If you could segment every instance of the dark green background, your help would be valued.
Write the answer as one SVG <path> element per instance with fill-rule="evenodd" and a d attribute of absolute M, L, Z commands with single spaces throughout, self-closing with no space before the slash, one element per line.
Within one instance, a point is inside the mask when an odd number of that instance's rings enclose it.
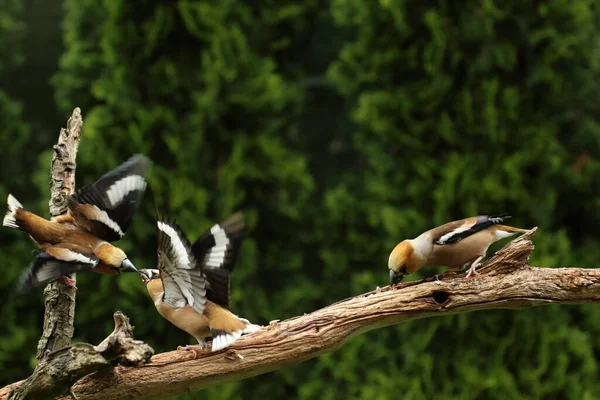
<path fill-rule="evenodd" d="M 450 220 L 483 213 L 511 212 L 518 227 L 538 226 L 532 264 L 544 266 L 599 266 L 598 240 L 600 172 L 600 56 L 599 3 L 593 0 L 509 1 L 354 0 L 300 1 L 0 0 L 0 145 L 2 157 L 0 200 L 12 192 L 26 207 L 47 217 L 50 148 L 74 107 L 81 107 L 85 121 L 77 172 L 78 186 L 91 182 L 135 153 L 144 152 L 155 161 L 145 202 L 130 233 L 119 243 L 139 268 L 152 267 L 155 259 L 154 205 L 176 217 L 191 239 L 238 208 L 246 210 L 250 227 L 233 280 L 232 310 L 258 324 L 292 317 L 388 283 L 387 256 L 398 241 Z M 262 376 L 213 388 L 184 398 L 233 399 L 425 399 L 599 399 L 600 309 L 592 306 L 549 306 L 520 311 L 492 311 L 421 320 L 373 331 L 352 340 L 334 353 Z M 158 353 L 194 340 L 160 318 L 135 274 L 113 277 L 79 273 L 74 340 L 98 343 L 112 330 L 112 313 L 118 309 L 131 317 L 136 337 L 151 344 Z M 6 303 L 0 329 L 0 385 L 26 377 L 32 369 L 43 316 L 41 288 Z M 29 262 L 34 246 L 24 233 L 1 229 L 2 291 L 10 290 Z"/>

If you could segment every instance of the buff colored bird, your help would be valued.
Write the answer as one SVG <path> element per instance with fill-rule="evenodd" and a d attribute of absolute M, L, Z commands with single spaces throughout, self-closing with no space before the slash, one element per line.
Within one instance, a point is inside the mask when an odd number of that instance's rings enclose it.
<path fill-rule="evenodd" d="M 140 270 L 141 279 L 145 284 L 157 310 L 162 316 L 173 324 L 196 338 L 202 350 L 205 346 L 204 337 L 212 336 L 211 352 L 226 348 L 237 341 L 242 335 L 254 332 L 262 328 L 231 313 L 227 308 L 229 293 L 228 271 L 231 270 L 236 251 L 236 237 L 239 230 L 238 218 L 234 217 L 224 223 L 215 225 L 192 246 L 176 223 L 163 220 L 158 220 L 158 269 L 146 269 Z M 194 352 L 193 346 L 179 347 Z"/>
<path fill-rule="evenodd" d="M 401 242 L 394 248 L 389 257 L 388 266 L 390 273 L 390 281 L 392 285 L 401 281 L 405 274 L 415 272 L 426 266 L 452 266 L 456 267 L 472 263 L 467 273 L 467 278 L 474 274 L 478 274 L 476 270 L 491 244 L 499 240 L 528 230 L 500 224 L 511 217 L 507 215 L 491 216 L 483 215 L 450 222 L 425 232 L 413 239 L 408 239 Z"/>
<path fill-rule="evenodd" d="M 123 237 L 131 224 L 132 217 L 143 197 L 147 184 L 145 176 L 151 165 L 151 161 L 143 155 L 136 155 L 120 166 L 103 176 L 94 184 L 84 187 L 68 198 L 68 213 L 48 220 L 26 210 L 12 195 L 8 196 L 8 211 L 3 220 L 3 226 L 22 230 L 30 236 L 40 249 L 21 280 L 21 288 L 44 285 L 62 276 L 67 284 L 76 289 L 72 281 L 66 275 L 83 270 L 88 270 L 111 275 L 123 272 L 133 272 L 137 270 L 123 251 L 110 243 Z"/>

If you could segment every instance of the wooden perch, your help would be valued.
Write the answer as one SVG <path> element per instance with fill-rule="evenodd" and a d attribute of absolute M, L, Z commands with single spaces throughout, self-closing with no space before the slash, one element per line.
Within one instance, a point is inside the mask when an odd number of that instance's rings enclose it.
<path fill-rule="evenodd" d="M 117 399 L 157 399 L 263 374 L 319 355 L 337 349 L 348 339 L 367 331 L 409 320 L 471 311 L 501 308 L 520 308 L 553 303 L 587 303 L 600 301 L 600 269 L 564 268 L 538 268 L 527 265 L 533 247 L 532 238 L 536 231 L 535 227 L 500 250 L 478 269 L 479 275 L 466 279 L 464 273 L 447 273 L 438 280 L 434 278 L 400 284 L 394 288 L 388 287 L 344 300 L 306 315 L 279 322 L 274 322 L 259 332 L 243 337 L 227 350 L 213 353 L 208 350 L 200 351 L 197 359 L 191 359 L 191 352 L 175 351 L 155 355 L 149 364 L 127 370 L 115 368 L 88 375 L 73 386 L 73 391 L 79 400 L 90 399 L 108 400 Z"/>
<path fill-rule="evenodd" d="M 148 345 L 132 339 L 133 329 L 127 318 L 118 311 L 114 316 L 116 330 L 98 346 L 80 343 L 69 346 L 74 331 L 73 326 L 75 303 L 75 290 L 69 287 L 60 279 L 47 285 L 44 290 L 45 308 L 43 332 L 38 344 L 37 353 L 38 364 L 29 378 L 0 390 L 0 399 L 51 399 L 70 391 L 72 385 L 82 377 L 98 370 L 119 364 L 126 366 L 140 365 L 149 360 L 154 351 Z M 83 123 L 80 110 L 76 108 L 67 123 L 67 128 L 60 131 L 58 142 L 53 148 L 54 152 L 51 165 L 51 187 L 50 214 L 54 217 L 65 214 L 67 210 L 67 200 L 75 188 L 75 162 Z"/>
<path fill-rule="evenodd" d="M 115 329 L 104 341 L 97 346 L 81 343 L 74 344 L 49 353 L 40 361 L 34 372 L 30 377 L 17 387 L 7 387 L 15 391 L 9 394 L 4 387 L 0 392 L 0 398 L 7 396 L 11 399 L 52 399 L 69 391 L 73 384 L 84 376 L 96 371 L 119 364 L 126 366 L 136 366 L 147 362 L 154 352 L 147 344 L 132 339 L 133 328 L 130 324 L 128 318 L 119 311 L 114 314 Z"/>
<path fill-rule="evenodd" d="M 75 190 L 75 162 L 83 123 L 80 108 L 75 108 L 67 123 L 67 128 L 60 131 L 57 144 L 53 147 L 54 151 L 51 164 L 51 178 L 50 189 L 51 193 L 49 205 L 51 217 L 55 217 L 67 213 L 67 199 Z M 48 284 L 44 290 L 45 308 L 43 332 L 37 346 L 37 358 L 39 362 L 48 351 L 52 351 L 69 345 L 74 332 L 73 326 L 75 307 L 75 290 L 69 287 L 61 280 L 57 280 Z M 75 279 L 74 273 L 71 278 Z"/>

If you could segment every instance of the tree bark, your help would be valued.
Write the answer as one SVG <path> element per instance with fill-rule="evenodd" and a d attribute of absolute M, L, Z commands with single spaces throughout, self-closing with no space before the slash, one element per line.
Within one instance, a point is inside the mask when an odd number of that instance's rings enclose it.
<path fill-rule="evenodd" d="M 72 397 L 76 397 L 71 390 L 72 385 L 84 376 L 102 369 L 119 365 L 128 367 L 141 365 L 147 362 L 153 354 L 152 348 L 143 342 L 132 340 L 133 327 L 129 323 L 129 319 L 119 312 L 114 313 L 115 329 L 100 345 L 94 346 L 84 343 L 69 345 L 74 331 L 75 290 L 67 286 L 62 279 L 48 284 L 44 290 L 45 306 L 43 333 L 38 344 L 37 353 L 38 362 L 31 376 L 27 379 L 8 386 L 0 390 L 0 399 L 53 399 L 68 392 Z M 75 188 L 75 162 L 83 123 L 80 108 L 75 108 L 67 123 L 67 128 L 60 131 L 58 142 L 53 148 L 54 152 L 51 164 L 51 197 L 49 205 L 51 217 L 61 216 L 67 212 L 67 201 Z M 70 279 L 76 279 L 74 273 Z"/>
<path fill-rule="evenodd" d="M 600 301 L 600 269 L 566 268 L 540 268 L 527 265 L 533 247 L 532 238 L 538 228 L 534 228 L 498 251 L 478 270 L 480 274 L 468 279 L 461 272 L 450 272 L 440 277 L 399 284 L 395 287 L 387 287 L 344 300 L 306 315 L 279 322 L 275 321 L 259 332 L 243 337 L 227 350 L 211 353 L 209 349 L 199 352 L 196 360 L 190 351 L 174 351 L 155 355 L 149 364 L 131 369 L 109 369 L 86 376 L 73 386 L 73 390 L 79 399 L 157 399 L 263 374 L 319 355 L 337 349 L 348 339 L 367 331 L 410 320 L 466 312 L 501 308 L 516 309 L 552 303 L 590 303 Z"/>
<path fill-rule="evenodd" d="M 32 400 L 47 399 L 53 399 L 67 392 L 71 392 L 71 397 L 76 397 L 71 390 L 72 385 L 84 376 L 107 367 L 119 365 L 128 366 L 141 365 L 149 360 L 154 351 L 146 344 L 132 339 L 133 328 L 130 324 L 128 318 L 119 311 L 114 314 L 115 329 L 104 341 L 97 346 L 93 346 L 85 343 L 77 343 L 49 353 L 41 360 L 30 378 L 24 381 L 19 385 L 12 385 L 6 394 L 10 399 L 19 400 L 28 399 Z M 0 394 L 1 398 L 5 398 L 4 388 Z"/>
<path fill-rule="evenodd" d="M 50 189 L 51 193 L 49 205 L 51 218 L 67 213 L 67 199 L 75 190 L 75 179 L 76 157 L 83 123 L 80 108 L 75 108 L 67 123 L 67 128 L 62 128 L 59 134 L 58 142 L 53 148 L 54 152 L 51 164 L 51 178 Z M 39 362 L 48 351 L 52 351 L 69 345 L 74 332 L 75 290 L 67 286 L 62 279 L 48 284 L 44 289 L 45 307 L 43 330 L 37 349 L 37 358 Z M 70 277 L 75 280 L 75 273 Z"/>

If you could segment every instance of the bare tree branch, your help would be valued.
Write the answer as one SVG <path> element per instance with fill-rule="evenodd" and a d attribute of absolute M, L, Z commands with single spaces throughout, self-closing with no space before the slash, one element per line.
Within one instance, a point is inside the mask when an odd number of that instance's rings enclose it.
<path fill-rule="evenodd" d="M 73 386 L 73 391 L 80 400 L 97 399 L 101 400 L 124 399 L 156 399 L 205 388 L 266 373 L 288 365 L 309 359 L 338 348 L 349 338 L 374 329 L 410 320 L 480 310 L 503 308 L 516 309 L 552 303 L 588 303 L 600 301 L 600 269 L 566 268 L 540 268 L 527 265 L 534 246 L 531 240 L 536 231 L 535 227 L 500 250 L 478 270 L 481 274 L 467 280 L 463 273 L 447 273 L 438 281 L 434 278 L 401 284 L 392 288 L 388 287 L 344 300 L 306 315 L 271 324 L 259 332 L 243 337 L 227 350 L 211 353 L 208 349 L 200 352 L 195 360 L 190 352 L 174 351 L 155 355 L 149 364 L 127 370 L 114 368 L 88 375 Z"/>
<path fill-rule="evenodd" d="M 125 367 L 138 366 L 147 362 L 153 354 L 152 348 L 143 342 L 132 340 L 133 328 L 129 323 L 129 319 L 120 312 L 114 314 L 115 329 L 103 342 L 96 346 L 84 343 L 69 345 L 72 336 L 75 304 L 75 290 L 67 287 L 61 279 L 47 285 L 44 291 L 45 299 L 45 312 L 43 333 L 38 345 L 38 362 L 31 376 L 25 380 L 8 386 L 0 390 L 0 399 L 53 399 L 68 392 L 72 397 L 76 398 L 71 389 L 72 385 L 86 375 L 110 367 L 121 365 Z M 51 187 L 50 214 L 54 217 L 65 214 L 67 210 L 67 200 L 75 188 L 75 163 L 83 121 L 79 107 L 75 108 L 66 129 L 61 129 L 57 145 L 53 147 L 54 151 L 51 167 Z"/>
<path fill-rule="evenodd" d="M 54 152 L 51 164 L 51 178 L 50 189 L 51 193 L 49 205 L 51 217 L 55 217 L 67 213 L 67 199 L 75 190 L 75 162 L 83 123 L 80 108 L 75 108 L 67 123 L 67 128 L 60 131 L 57 144 L 53 148 Z M 45 308 L 43 331 L 37 347 L 37 360 L 41 360 L 48 351 L 52 351 L 69 345 L 74 332 L 73 326 L 75 305 L 75 290 L 68 287 L 61 279 L 48 284 L 44 290 Z M 74 273 L 71 279 L 75 279 Z"/>
<path fill-rule="evenodd" d="M 14 391 L 10 394 L 3 391 L 7 388 L 0 391 L 0 397 L 5 399 L 4 395 L 16 400 L 27 399 L 53 399 L 69 391 L 72 385 L 84 376 L 104 368 L 117 365 L 132 366 L 140 365 L 148 361 L 154 352 L 147 344 L 132 339 L 133 328 L 130 324 L 128 318 L 120 312 L 114 313 L 115 330 L 98 346 L 80 343 L 65 347 L 47 354 L 39 363 L 32 375 L 19 386 L 9 388 Z"/>

